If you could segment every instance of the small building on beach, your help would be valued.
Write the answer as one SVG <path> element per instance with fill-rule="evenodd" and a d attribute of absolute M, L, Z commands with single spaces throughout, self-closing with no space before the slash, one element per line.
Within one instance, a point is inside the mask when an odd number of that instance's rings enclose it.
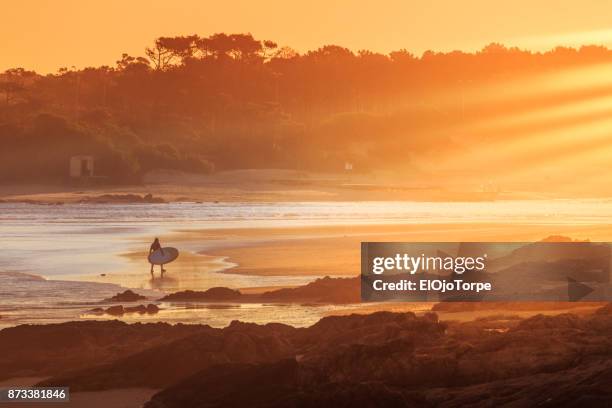
<path fill-rule="evenodd" d="M 87 155 L 79 155 L 70 157 L 69 166 L 69 175 L 71 179 L 78 179 L 89 178 L 94 176 L 94 160 L 93 156 Z"/>

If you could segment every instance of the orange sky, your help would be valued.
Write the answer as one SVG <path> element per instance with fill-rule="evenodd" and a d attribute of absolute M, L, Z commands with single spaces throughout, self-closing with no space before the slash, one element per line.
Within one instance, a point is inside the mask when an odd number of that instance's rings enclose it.
<path fill-rule="evenodd" d="M 0 7 L 0 70 L 20 66 L 42 72 L 54 72 L 61 66 L 113 65 L 123 52 L 138 55 L 156 36 L 187 34 L 208 35 L 217 32 L 251 32 L 256 38 L 273 40 L 302 51 L 333 43 L 356 49 L 368 49 L 383 52 L 405 48 L 420 55 L 425 49 L 443 50 L 460 49 L 473 50 L 493 41 L 535 49 L 546 49 L 558 44 L 577 45 L 584 43 L 612 44 L 612 28 L 609 23 L 612 12 L 612 2 L 601 0 L 525 0 L 503 1 L 481 0 L 380 0 L 376 1 L 354 0 L 310 0 L 306 1 L 270 0 L 235 0 L 231 1 L 179 0 L 21 0 L 13 2 L 4 1 Z"/>

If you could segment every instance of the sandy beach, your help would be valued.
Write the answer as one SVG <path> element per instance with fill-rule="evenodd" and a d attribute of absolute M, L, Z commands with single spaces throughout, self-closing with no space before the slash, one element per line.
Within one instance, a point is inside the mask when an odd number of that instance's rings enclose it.
<path fill-rule="evenodd" d="M 193 252 L 186 251 L 170 266 L 164 280 L 153 280 L 145 273 L 148 267 L 141 262 L 146 255 L 144 250 L 122 254 L 130 263 L 129 270 L 104 277 L 89 277 L 96 281 L 117 283 L 127 287 L 148 287 L 170 291 L 189 289 L 200 290 L 210 288 L 211 271 L 223 273 L 236 280 L 230 287 L 256 292 L 262 288 L 296 286 L 300 281 L 282 283 L 284 277 L 302 277 L 306 279 L 327 276 L 359 276 L 361 242 L 454 242 L 458 241 L 533 242 L 552 236 L 564 236 L 582 240 L 607 241 L 612 238 L 612 226 L 604 225 L 510 225 L 505 223 L 469 224 L 370 225 L 343 225 L 263 228 L 234 228 L 176 231 L 167 235 L 165 240 L 175 246 L 193 248 Z M 258 285 L 256 280 L 243 281 L 234 275 L 267 279 Z M 218 286 L 224 286 L 222 276 L 216 275 Z M 142 240 L 138 246 L 146 248 L 149 242 Z"/>
<path fill-rule="evenodd" d="M 354 225 L 278 228 L 231 229 L 182 232 L 175 239 L 179 242 L 184 240 L 198 242 L 208 246 L 208 242 L 213 241 L 212 247 L 201 251 L 202 255 L 223 257 L 227 262 L 235 265 L 224 272 L 254 275 L 285 275 L 289 274 L 304 275 L 354 276 L 360 274 L 360 258 L 361 242 L 455 242 L 468 241 L 501 242 L 533 242 L 552 236 L 565 236 L 574 239 L 588 239 L 592 241 L 609 241 L 612 237 L 612 225 L 585 225 L 581 226 L 551 225 L 511 225 L 499 223 L 480 224 L 476 223 L 467 225 L 447 224 L 392 225 Z"/>
<path fill-rule="evenodd" d="M 0 406 L 91 408 L 489 408 L 612 407 L 612 103 L 612 2 L 494 2 L 481 0 L 428 2 L 204 2 L 38 1 L 3 3 L 0 114 Z"/>
<path fill-rule="evenodd" d="M 314 361 L 327 361 L 331 349 L 319 349 L 319 337 L 328 330 L 335 331 L 333 319 L 345 326 L 366 325 L 355 333 L 357 344 L 370 344 L 376 349 L 379 340 L 370 340 L 370 333 L 386 333 L 381 344 L 392 344 L 400 333 L 421 333 L 411 322 L 429 327 L 438 347 L 444 347 L 446 337 L 453 344 L 483 344 L 475 358 L 487 361 L 488 337 L 497 332 L 502 340 L 519 336 L 516 343 L 509 340 L 500 353 L 513 353 L 527 340 L 533 362 L 523 364 L 537 372 L 545 362 L 539 356 L 548 346 L 530 341 L 530 329 L 514 334 L 520 326 L 535 324 L 547 336 L 551 332 L 546 320 L 562 321 L 598 322 L 602 304 L 512 305 L 505 308 L 440 310 L 431 315 L 432 303 L 393 303 L 326 305 L 300 304 L 241 304 L 237 302 L 210 304 L 161 302 L 157 314 L 128 314 L 117 316 L 81 313 L 63 324 L 22 326 L 1 331 L 0 344 L 15 345 L 14 337 L 37 339 L 38 335 L 19 334 L 21 330 L 43 331 L 50 330 L 63 342 L 79 333 L 72 352 L 84 354 L 73 361 L 40 346 L 34 341 L 26 350 L 38 350 L 44 360 L 58 359 L 65 369 L 37 365 L 36 361 L 11 365 L 11 374 L 2 384 L 25 386 L 38 383 L 67 384 L 74 388 L 68 407 L 139 407 L 148 401 L 163 399 L 173 383 L 166 373 L 177 372 L 176 380 L 201 381 L 198 372 L 204 367 L 212 371 L 218 362 L 262 364 L 284 357 L 296 363 L 306 351 Z M 116 252 L 118 270 L 110 269 L 103 275 L 90 273 L 69 275 L 86 283 L 130 288 L 148 295 L 153 302 L 164 294 L 190 290 L 206 290 L 216 286 L 237 289 L 246 294 L 255 294 L 287 287 L 300 287 L 322 276 L 355 277 L 360 273 L 360 242 L 373 241 L 406 242 L 448 241 L 537 241 L 554 235 L 596 241 L 611 240 L 610 224 L 513 223 L 509 222 L 366 223 L 338 220 L 333 224 L 319 220 L 313 225 L 291 219 L 243 226 L 246 220 L 219 228 L 214 220 L 201 226 L 182 221 L 158 226 L 163 242 L 182 249 L 181 256 L 169 266 L 164 278 L 150 276 L 145 258 L 150 237 L 129 219 L 117 230 L 113 221 L 105 218 L 116 208 L 86 204 L 86 221 L 77 221 L 79 229 L 91 222 L 90 215 L 102 210 L 100 230 L 93 235 L 86 229 L 80 230 L 78 242 L 92 240 L 94 249 L 104 237 L 122 234 L 121 245 L 108 249 Z M 88 367 L 88 347 L 105 357 L 111 364 L 93 370 Z M 167 204 L 152 204 L 132 211 L 149 211 L 154 215 Z M 118 330 L 134 338 L 127 344 L 115 344 Z M 326 340 L 333 345 L 353 342 L 341 334 Z M 166 353 L 183 362 L 178 367 L 166 365 Z M 156 367 L 146 379 L 137 376 L 151 366 Z M 91 252 L 92 261 L 108 258 Z M 456 348 L 448 346 L 447 354 L 454 357 Z M 258 358 L 260 350 L 267 350 L 269 356 Z M 195 364 L 187 355 L 201 355 Z M 367 329 L 371 318 L 379 327 Z M 76 374 L 71 377 L 70 364 L 75 364 Z M 573 337 L 568 334 L 564 342 L 571 344 Z M 142 222 L 150 229 L 151 217 Z M 575 358 L 563 345 L 563 353 Z M 503 380 L 513 377 L 496 373 Z M 406 327 L 397 331 L 397 321 Z M 103 295 L 98 295 L 94 302 L 101 302 Z M 25 372 L 40 376 L 23 377 Z M 100 305 L 82 306 L 84 310 Z"/>
<path fill-rule="evenodd" d="M 18 271 L 42 276 L 20 283 L 24 301 L 28 302 L 34 289 L 48 306 L 43 316 L 33 303 L 18 303 L 0 312 L 3 327 L 17 322 L 36 322 L 35 317 L 44 316 L 45 322 L 63 321 L 71 317 L 93 319 L 116 317 L 86 314 L 100 301 L 128 288 L 139 291 L 154 301 L 168 294 L 187 290 L 204 291 L 214 287 L 224 287 L 251 294 L 289 287 L 300 287 L 322 277 L 357 277 L 360 272 L 360 250 L 362 242 L 537 241 L 550 236 L 564 236 L 579 240 L 607 241 L 611 238 L 608 205 L 605 201 L 557 201 L 552 200 L 473 203 L 386 202 L 224 203 L 117 204 L 67 204 L 60 206 L 4 203 L 5 230 L 10 240 L 5 248 L 4 271 Z M 282 318 L 288 323 L 298 326 L 312 324 L 325 315 L 361 309 L 363 305 L 348 307 L 310 308 L 300 305 L 234 305 L 222 308 L 162 305 L 159 313 L 152 315 L 126 314 L 120 318 L 126 321 L 157 321 L 209 323 L 221 328 L 234 319 L 248 319 L 259 323 Z M 178 247 L 182 254 L 168 268 L 162 279 L 157 267 L 152 277 L 145 257 L 153 236 L 159 236 L 164 245 Z M 423 309 L 409 303 L 403 309 L 414 310 Z M 6 285 L 7 295 L 16 292 Z"/>

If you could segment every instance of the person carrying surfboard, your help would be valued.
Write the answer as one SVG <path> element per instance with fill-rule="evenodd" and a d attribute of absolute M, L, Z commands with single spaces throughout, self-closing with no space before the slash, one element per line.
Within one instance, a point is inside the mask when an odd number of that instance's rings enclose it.
<path fill-rule="evenodd" d="M 163 256 L 164 252 L 158 238 L 156 237 L 150 247 L 149 255 L 154 252 L 158 250 L 160 250 Z M 150 272 L 153 277 L 154 271 L 154 265 L 151 261 L 151 267 Z M 165 271 L 163 264 L 160 264 L 161 270 L 161 272 L 162 276 Z"/>

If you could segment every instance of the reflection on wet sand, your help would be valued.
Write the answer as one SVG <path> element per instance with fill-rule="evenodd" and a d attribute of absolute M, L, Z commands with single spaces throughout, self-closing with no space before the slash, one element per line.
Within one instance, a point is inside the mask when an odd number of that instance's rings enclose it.
<path fill-rule="evenodd" d="M 598 201 L 600 208 L 587 219 L 584 215 L 596 203 L 576 201 L 571 203 L 550 202 L 548 208 L 541 202 L 531 203 L 532 220 L 525 222 L 525 203 L 480 203 L 454 222 L 439 222 L 453 215 L 441 215 L 440 211 L 456 213 L 467 209 L 455 203 L 389 203 L 388 208 L 375 203 L 350 206 L 346 203 L 309 205 L 291 204 L 292 211 L 286 214 L 300 214 L 298 221 L 277 211 L 289 211 L 281 205 L 267 204 L 256 209 L 262 216 L 256 227 L 248 217 L 248 207 L 228 207 L 171 205 L 123 208 L 119 219 L 113 206 L 87 206 L 75 212 L 65 205 L 50 214 L 36 206 L 21 206 L 3 214 L 8 220 L 2 224 L 10 239 L 5 250 L 7 257 L 0 260 L 0 269 L 21 271 L 72 282 L 42 281 L 35 285 L 27 283 L 29 299 L 18 299 L 11 295 L 3 300 L 1 325 L 61 321 L 78 317 L 94 303 L 128 288 L 151 293 L 150 299 L 158 299 L 166 294 L 187 290 L 206 290 L 216 286 L 239 289 L 244 293 L 255 293 L 274 288 L 299 286 L 325 276 L 355 276 L 359 274 L 360 243 L 366 241 L 418 242 L 431 241 L 535 241 L 551 235 L 564 235 L 579 239 L 611 241 L 606 202 Z M 162 310 L 155 316 L 124 315 L 123 320 L 140 321 L 204 322 L 223 326 L 234 320 L 265 322 L 276 321 L 299 325 L 310 324 L 326 314 L 359 308 L 366 305 L 318 307 L 250 304 L 234 307 L 188 309 L 183 305 L 161 306 Z M 178 259 L 167 266 L 163 279 L 157 272 L 152 280 L 146 256 L 151 236 L 160 236 L 165 244 L 179 248 L 182 252 Z M 237 218 L 211 213 L 217 221 L 187 218 L 213 211 L 236 211 Z M 481 211 L 495 221 L 477 222 L 483 218 L 474 211 Z M 10 295 L 20 283 L 5 285 Z M 523 224 L 512 218 L 514 213 L 521 214 Z M 165 214 L 162 221 L 154 221 L 160 212 Z M 547 217 L 545 211 L 563 211 Z M 310 211 L 310 215 L 297 212 L 299 208 Z M 331 224 L 324 221 L 340 214 Z M 51 293 L 53 299 L 41 303 Z M 119 233 L 112 226 L 122 226 Z M 47 239 L 52 232 L 55 240 Z M 214 227 L 224 222 L 224 228 Z"/>

